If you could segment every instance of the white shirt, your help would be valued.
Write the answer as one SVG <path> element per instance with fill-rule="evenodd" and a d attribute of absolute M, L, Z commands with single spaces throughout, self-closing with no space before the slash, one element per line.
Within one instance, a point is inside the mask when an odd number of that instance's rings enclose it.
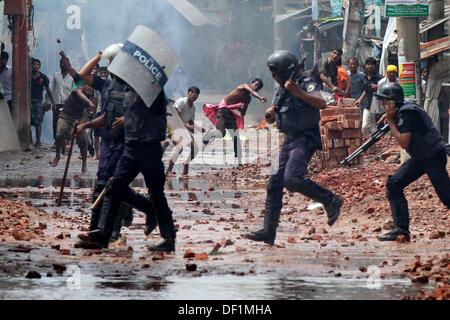
<path fill-rule="evenodd" d="M 370 111 L 375 114 L 381 114 L 385 113 L 385 109 L 383 106 L 382 102 L 374 97 L 372 100 L 372 105 L 371 103 Z M 399 84 L 399 80 L 400 79 L 396 78 L 395 82 L 390 82 L 388 78 L 389 77 L 383 77 L 378 83 L 378 88 L 377 93 L 380 93 L 382 87 L 388 83 L 395 83 Z"/>
<path fill-rule="evenodd" d="M 12 100 L 12 70 L 10 67 L 6 66 L 4 71 L 0 74 L 0 84 L 5 100 L 8 101 Z"/>
<path fill-rule="evenodd" d="M 195 113 L 196 107 L 195 109 L 195 104 L 191 107 L 189 106 L 187 97 L 183 98 L 181 98 L 177 100 L 174 104 L 174 108 L 179 112 L 181 120 L 184 122 L 182 123 L 187 123 L 190 121 L 194 121 L 195 119 Z"/>
<path fill-rule="evenodd" d="M 390 82 L 388 77 L 385 77 L 381 79 L 378 83 L 378 88 L 377 92 L 380 93 L 381 88 L 386 84 L 391 82 Z M 393 82 L 391 83 L 395 83 L 399 84 L 399 80 L 400 79 L 396 78 L 395 82 Z"/>
<path fill-rule="evenodd" d="M 64 105 L 69 96 L 73 90 L 72 86 L 74 81 L 72 77 L 68 74 L 63 78 L 61 72 L 56 72 L 53 76 L 51 81 L 50 88 L 52 94 L 55 100 L 55 104 Z"/>

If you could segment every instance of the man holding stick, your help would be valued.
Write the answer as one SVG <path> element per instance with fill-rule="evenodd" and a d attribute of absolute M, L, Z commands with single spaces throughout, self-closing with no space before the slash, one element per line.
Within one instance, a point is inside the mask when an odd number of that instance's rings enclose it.
<path fill-rule="evenodd" d="M 71 93 L 59 115 L 55 139 L 56 149 L 56 155 L 54 159 L 51 163 L 52 167 L 56 167 L 59 163 L 61 150 L 69 139 L 74 125 L 75 121 L 81 122 L 87 118 L 88 112 L 96 107 L 93 101 L 94 93 L 93 89 L 87 85 L 82 88 L 78 88 Z M 76 138 L 82 158 L 82 171 L 83 173 L 87 172 L 87 152 L 86 135 L 80 135 Z"/>

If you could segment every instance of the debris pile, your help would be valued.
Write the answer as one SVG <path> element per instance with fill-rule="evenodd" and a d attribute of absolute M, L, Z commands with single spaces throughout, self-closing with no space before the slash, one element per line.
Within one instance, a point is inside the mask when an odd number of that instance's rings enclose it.
<path fill-rule="evenodd" d="M 0 242 L 9 241 L 29 241 L 35 239 L 44 239 L 44 231 L 47 227 L 45 223 L 43 222 L 46 215 L 45 211 L 32 208 L 25 204 L 21 204 L 0 198 Z"/>
<path fill-rule="evenodd" d="M 338 166 L 340 162 L 355 151 L 362 143 L 362 133 L 360 129 L 361 125 L 361 116 L 358 108 L 330 107 L 321 111 L 321 119 L 320 123 L 321 127 L 321 135 L 323 147 L 323 151 L 319 152 L 319 157 L 322 169 L 330 169 Z M 353 164 L 360 164 L 360 159 L 354 159 Z"/>
<path fill-rule="evenodd" d="M 435 256 L 423 261 L 420 256 L 416 256 L 416 259 L 412 265 L 404 270 L 404 273 L 410 278 L 413 283 L 427 283 L 432 280 L 436 283 L 435 289 L 431 292 L 421 292 L 417 297 L 405 297 L 405 299 L 435 300 L 450 300 L 450 255 L 446 253 L 443 257 Z"/>

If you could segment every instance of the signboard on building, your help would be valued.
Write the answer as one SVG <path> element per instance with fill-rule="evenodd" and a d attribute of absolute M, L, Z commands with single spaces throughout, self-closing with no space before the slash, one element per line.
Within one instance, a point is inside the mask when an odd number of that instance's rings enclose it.
<path fill-rule="evenodd" d="M 331 16 L 334 17 L 340 17 L 342 16 L 343 0 L 330 0 L 331 10 Z"/>
<path fill-rule="evenodd" d="M 405 98 L 407 100 L 416 99 L 416 71 L 414 62 L 399 63 L 399 76 L 400 84 L 403 89 Z"/>
<path fill-rule="evenodd" d="M 419 17 L 428 16 L 428 0 L 385 0 L 385 12 L 387 17 Z"/>

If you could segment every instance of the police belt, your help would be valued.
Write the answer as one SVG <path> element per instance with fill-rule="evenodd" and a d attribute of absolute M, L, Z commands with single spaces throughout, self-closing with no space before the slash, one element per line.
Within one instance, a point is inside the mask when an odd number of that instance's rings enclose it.
<path fill-rule="evenodd" d="M 286 139 L 291 141 L 301 137 L 306 137 L 309 132 L 313 132 L 311 131 L 315 129 L 313 128 L 309 128 L 309 129 L 298 131 L 294 133 L 285 133 L 285 135 Z"/>
<path fill-rule="evenodd" d="M 125 92 L 112 91 L 109 93 L 109 97 L 113 99 L 120 99 L 124 98 L 125 94 Z"/>

